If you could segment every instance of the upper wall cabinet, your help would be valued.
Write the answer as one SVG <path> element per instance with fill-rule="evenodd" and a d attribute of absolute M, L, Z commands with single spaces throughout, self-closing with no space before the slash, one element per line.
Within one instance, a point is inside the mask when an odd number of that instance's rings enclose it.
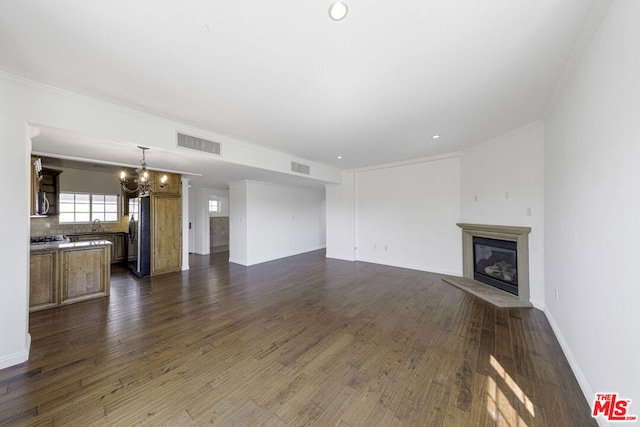
<path fill-rule="evenodd" d="M 59 176 L 61 171 L 42 167 L 39 173 L 36 169 L 36 164 L 40 158 L 36 156 L 31 156 L 30 213 L 32 215 L 59 215 L 58 201 L 59 197 Z"/>
<path fill-rule="evenodd" d="M 149 171 L 150 175 L 149 180 L 153 182 L 151 189 L 154 194 L 181 195 L 182 182 L 180 174 L 169 173 L 160 171 Z M 121 188 L 122 210 L 122 215 L 129 215 L 129 199 L 138 197 L 137 191 L 130 193 Z M 159 192 L 161 185 L 161 180 L 164 175 L 167 175 L 165 191 Z M 134 183 L 130 188 L 136 187 Z"/>
<path fill-rule="evenodd" d="M 30 215 L 37 215 L 37 199 L 38 183 L 38 179 L 36 175 L 36 169 L 35 164 L 39 157 L 31 155 L 30 178 Z"/>
<path fill-rule="evenodd" d="M 164 175 L 168 176 L 167 177 L 166 184 L 167 184 L 165 190 L 162 194 L 173 194 L 180 195 L 182 185 L 181 178 L 180 174 L 169 173 L 158 171 L 152 171 L 153 175 L 151 178 L 154 182 L 153 187 L 153 191 L 160 191 L 161 180 Z"/>
<path fill-rule="evenodd" d="M 44 193 L 44 194 L 48 208 L 46 212 L 42 211 L 38 213 L 45 214 L 50 216 L 59 214 L 58 200 L 59 198 L 59 176 L 61 171 L 43 168 L 41 173 L 43 178 L 40 182 L 40 194 Z"/>

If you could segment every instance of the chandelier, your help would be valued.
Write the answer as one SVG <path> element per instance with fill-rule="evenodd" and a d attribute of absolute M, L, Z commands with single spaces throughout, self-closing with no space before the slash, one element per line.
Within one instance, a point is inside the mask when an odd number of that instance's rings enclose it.
<path fill-rule="evenodd" d="M 127 173 L 125 170 L 121 171 L 120 176 L 120 180 L 123 190 L 129 193 L 138 193 L 138 197 L 147 197 L 152 193 L 163 192 L 166 188 L 168 179 L 166 174 L 161 177 L 160 182 L 160 190 L 153 190 L 152 187 L 155 181 L 150 180 L 150 174 L 147 168 L 145 157 L 145 151 L 150 148 L 138 146 L 142 151 L 142 159 L 139 161 L 141 166 L 134 171 L 138 174 L 132 180 L 128 180 Z"/>

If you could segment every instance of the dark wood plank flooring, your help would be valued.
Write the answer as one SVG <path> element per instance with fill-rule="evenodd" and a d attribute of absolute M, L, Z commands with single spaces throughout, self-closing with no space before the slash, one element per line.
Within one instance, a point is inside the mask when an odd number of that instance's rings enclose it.
<path fill-rule="evenodd" d="M 30 314 L 31 354 L 29 362 L 0 371 L 0 426 L 98 425 L 230 425 L 299 426 L 303 425 L 538 426 L 585 426 L 597 425 L 543 313 L 535 309 L 499 309 L 441 281 L 440 275 L 358 262 L 354 263 L 325 259 L 323 250 L 246 268 L 227 263 L 228 253 L 190 257 L 191 270 L 142 280 L 115 266 L 110 297 Z"/>

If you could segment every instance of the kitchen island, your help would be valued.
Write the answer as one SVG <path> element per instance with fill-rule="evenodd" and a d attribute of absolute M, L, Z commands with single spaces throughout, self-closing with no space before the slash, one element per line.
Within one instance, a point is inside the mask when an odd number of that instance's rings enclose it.
<path fill-rule="evenodd" d="M 104 240 L 94 240 L 77 242 L 55 242 L 30 245 L 30 286 L 29 311 L 36 311 L 95 298 L 108 296 L 110 288 L 110 262 L 112 241 Z"/>
<path fill-rule="evenodd" d="M 77 242 L 101 240 L 107 240 L 111 242 L 111 263 L 124 263 L 126 266 L 127 256 L 127 242 L 128 238 L 126 233 L 122 232 L 102 231 L 92 231 L 92 232 L 72 234 L 67 233 L 64 235 L 69 238 L 71 242 Z"/>

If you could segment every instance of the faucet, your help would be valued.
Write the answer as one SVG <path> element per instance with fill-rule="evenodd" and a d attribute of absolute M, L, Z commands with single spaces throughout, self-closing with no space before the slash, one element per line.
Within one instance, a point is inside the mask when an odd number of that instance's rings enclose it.
<path fill-rule="evenodd" d="M 92 232 L 94 232 L 97 230 L 102 230 L 102 226 L 99 219 L 97 217 L 93 222 Z"/>

